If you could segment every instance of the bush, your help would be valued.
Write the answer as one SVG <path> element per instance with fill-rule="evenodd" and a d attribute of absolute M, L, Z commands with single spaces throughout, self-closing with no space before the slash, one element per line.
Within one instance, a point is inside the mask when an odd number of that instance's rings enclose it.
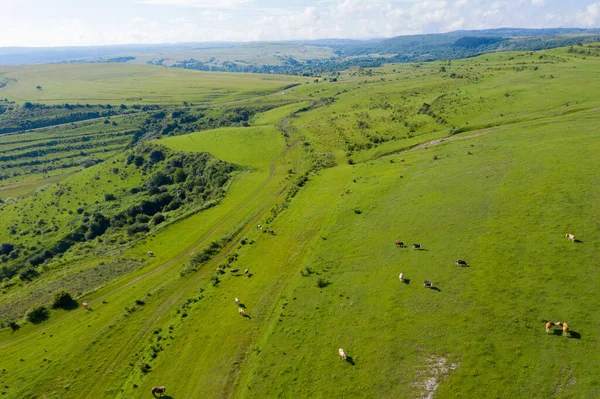
<path fill-rule="evenodd" d="M 3 243 L 1 244 L 0 245 L 0 255 L 9 255 L 14 249 L 14 244 L 10 243 Z"/>
<path fill-rule="evenodd" d="M 150 221 L 150 217 L 148 215 L 142 214 L 138 214 L 135 219 L 137 223 L 147 223 Z"/>
<path fill-rule="evenodd" d="M 323 278 L 319 278 L 317 282 L 317 286 L 320 288 L 322 288 L 327 287 L 330 283 L 324 279 Z"/>
<path fill-rule="evenodd" d="M 49 310 L 44 306 L 38 306 L 30 309 L 26 314 L 26 320 L 34 324 L 38 324 L 41 323 L 49 318 L 50 314 Z"/>
<path fill-rule="evenodd" d="M 164 222 L 166 218 L 165 217 L 163 214 L 159 213 L 153 217 L 152 222 L 155 225 L 157 225 Z"/>
<path fill-rule="evenodd" d="M 16 322 L 12 321 L 11 320 L 8 324 L 11 329 L 14 332 L 21 328 L 20 327 Z"/>
<path fill-rule="evenodd" d="M 52 305 L 52 309 L 63 309 L 67 310 L 72 309 L 76 307 L 76 302 L 68 292 L 64 290 L 62 290 L 55 293 Z"/>
<path fill-rule="evenodd" d="M 129 235 L 133 235 L 140 232 L 149 232 L 150 230 L 149 226 L 146 224 L 137 223 L 127 228 L 127 234 Z"/>
<path fill-rule="evenodd" d="M 104 193 L 104 197 L 105 201 L 112 201 L 116 200 L 116 199 L 115 195 L 110 193 L 106 193 L 105 195 Z"/>

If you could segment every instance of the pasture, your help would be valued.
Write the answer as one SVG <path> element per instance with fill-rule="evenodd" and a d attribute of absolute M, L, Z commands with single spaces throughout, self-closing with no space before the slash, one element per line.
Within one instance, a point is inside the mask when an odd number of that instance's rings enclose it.
<path fill-rule="evenodd" d="M 286 76 L 216 73 L 209 73 L 145 65 L 101 64 L 69 64 L 67 65 L 42 65 L 19 67 L 0 67 L 0 72 L 11 82 L 0 89 L 0 97 L 19 102 L 29 101 L 50 104 L 75 103 L 104 104 L 180 104 L 185 101 L 196 104 L 206 104 L 238 101 L 277 92 L 288 86 L 305 82 L 304 78 Z"/>
<path fill-rule="evenodd" d="M 164 138 L 145 144 L 193 154 L 208 152 L 219 159 L 239 165 L 218 205 L 182 217 L 117 249 L 96 241 L 84 242 L 37 280 L 4 282 L 4 294 L 17 299 L 42 290 L 54 290 L 59 279 L 79 273 L 112 273 L 119 264 L 124 272 L 103 281 L 77 299 L 88 301 L 92 309 L 51 310 L 49 320 L 37 325 L 17 319 L 21 328 L 0 330 L 0 391 L 6 398 L 145 398 L 154 386 L 167 386 L 166 398 L 351 398 L 598 397 L 600 369 L 596 364 L 600 324 L 595 293 L 600 249 L 598 157 L 598 59 L 556 50 L 531 53 L 502 53 L 449 62 L 391 65 L 375 69 L 345 71 L 334 82 L 326 78 L 285 91 L 286 105 L 252 116 L 249 127 L 229 127 Z M 108 189 L 107 179 L 120 155 L 68 177 L 62 184 L 72 185 L 74 200 L 92 202 Z M 36 210 L 53 200 L 55 185 L 42 193 L 1 206 L 5 210 L 31 203 Z M 218 250 L 194 272 L 182 273 L 194 255 L 218 244 Z M 544 331 L 547 320 L 568 322 L 570 337 Z M 132 169 L 120 184 L 125 190 L 146 178 Z M 580 241 L 571 243 L 564 234 L 573 233 Z M 456 259 L 466 259 L 468 267 L 455 266 Z M 343 348 L 349 358 L 341 360 L 337 349 Z M 85 185 L 98 174 L 97 187 Z M 423 287 L 425 279 L 434 282 L 434 289 Z M 28 237 L 28 246 L 45 238 Z M 257 228 L 259 224 L 273 230 L 274 235 Z M 407 248 L 396 247 L 395 240 L 403 240 Z"/>

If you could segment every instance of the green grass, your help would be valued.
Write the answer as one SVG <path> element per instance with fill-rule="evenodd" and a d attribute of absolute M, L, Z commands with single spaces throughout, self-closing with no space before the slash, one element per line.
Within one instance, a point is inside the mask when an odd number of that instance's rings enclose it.
<path fill-rule="evenodd" d="M 153 385 L 166 385 L 169 397 L 248 398 L 427 397 L 426 380 L 436 376 L 435 397 L 580 398 L 599 396 L 600 370 L 594 361 L 599 348 L 596 284 L 600 249 L 598 222 L 599 154 L 597 80 L 598 58 L 568 55 L 564 48 L 547 52 L 496 54 L 448 63 L 392 65 L 376 70 L 344 72 L 338 82 L 305 84 L 281 95 L 298 102 L 253 117 L 252 127 L 209 130 L 157 141 L 173 150 L 210 152 L 218 158 L 248 167 L 236 174 L 221 204 L 172 224 L 115 252 L 101 246 L 72 254 L 66 269 L 54 268 L 40 280 L 6 288 L 4 304 L 14 303 L 26 293 L 57 287 L 61 278 L 98 267 L 136 261 L 139 265 L 85 295 L 94 310 L 52 311 L 50 320 L 37 326 L 26 323 L 18 331 L 0 330 L 0 385 L 8 398 L 46 397 L 145 398 Z M 94 174 L 110 167 L 110 161 L 73 175 L 73 201 L 92 201 L 108 186 L 103 174 L 97 189 L 88 185 Z M 235 238 L 213 259 L 194 273 L 180 276 L 191 255 L 232 232 Z M 300 175 L 329 153 L 338 164 L 312 173 L 293 198 L 287 197 Z M 251 276 L 224 274 L 216 287 L 209 282 L 218 266 L 237 253 L 231 268 L 249 269 Z M 574 333 L 570 339 L 544 332 L 544 320 L 568 322 Z M 32 203 L 37 213 L 54 195 L 55 185 L 33 200 L 25 198 L 0 209 Z M 336 350 L 342 347 L 355 363 L 341 362 Z M 248 319 L 237 314 L 235 297 L 243 302 Z M 258 231 L 256 224 L 268 225 L 276 235 Z M 423 280 L 432 280 L 439 291 L 423 288 Z M 572 243 L 563 236 L 573 232 L 582 242 Z M 462 269 L 453 264 L 459 257 L 471 265 Z M 396 239 L 402 239 L 410 248 L 395 248 Z M 424 251 L 411 250 L 411 243 L 422 243 Z M 410 284 L 399 283 L 401 271 Z M 296 113 L 310 103 L 314 109 Z"/>
<path fill-rule="evenodd" d="M 0 97 L 19 102 L 29 101 L 50 104 L 75 103 L 106 104 L 130 104 L 135 103 L 158 104 L 179 104 L 185 101 L 197 104 L 238 101 L 275 92 L 291 84 L 302 83 L 305 79 L 296 77 L 244 74 L 210 73 L 173 69 L 155 66 L 111 64 L 44 65 L 23 67 L 3 67 L 0 71 L 17 81 L 0 89 Z M 39 84 L 43 89 L 37 90 Z"/>

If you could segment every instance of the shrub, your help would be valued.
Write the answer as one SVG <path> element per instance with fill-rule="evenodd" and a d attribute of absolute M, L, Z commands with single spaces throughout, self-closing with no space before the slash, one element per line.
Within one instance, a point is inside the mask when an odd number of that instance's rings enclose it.
<path fill-rule="evenodd" d="M 38 306 L 31 308 L 26 314 L 26 320 L 34 324 L 38 324 L 41 323 L 49 318 L 50 314 L 48 309 L 44 306 Z"/>
<path fill-rule="evenodd" d="M 151 371 L 151 366 L 147 363 L 141 363 L 139 367 L 140 371 L 145 374 Z"/>
<path fill-rule="evenodd" d="M 10 243 L 3 243 L 1 244 L 0 245 L 0 255 L 9 255 L 14 249 L 14 244 Z"/>
<path fill-rule="evenodd" d="M 52 305 L 52 309 L 72 309 L 76 306 L 76 301 L 72 298 L 71 294 L 64 290 L 62 290 L 55 293 Z"/>
<path fill-rule="evenodd" d="M 8 324 L 11 329 L 14 332 L 21 328 L 20 327 L 16 322 L 12 321 L 11 320 Z"/>
<path fill-rule="evenodd" d="M 166 218 L 165 217 L 163 214 L 159 213 L 153 216 L 152 223 L 155 225 L 157 225 L 164 222 Z"/>
<path fill-rule="evenodd" d="M 173 180 L 175 183 L 179 183 L 184 182 L 187 178 L 187 176 L 185 172 L 181 168 L 177 168 L 174 173 L 173 176 Z"/>
<path fill-rule="evenodd" d="M 129 235 L 133 235 L 140 232 L 149 232 L 150 230 L 149 226 L 146 224 L 137 223 L 127 228 L 127 234 Z"/>
<path fill-rule="evenodd" d="M 105 201 L 112 201 L 116 200 L 116 198 L 114 194 L 110 193 L 106 193 L 105 195 L 104 193 L 104 197 Z"/>
<path fill-rule="evenodd" d="M 320 288 L 322 288 L 327 287 L 330 283 L 324 279 L 323 278 L 319 278 L 317 282 L 317 286 Z"/>
<path fill-rule="evenodd" d="M 155 150 L 154 150 L 150 153 L 149 158 L 151 163 L 156 163 L 161 161 L 165 159 L 165 156 L 163 152 L 157 149 Z"/>
<path fill-rule="evenodd" d="M 143 214 L 138 214 L 135 219 L 137 223 L 148 223 L 150 220 L 150 216 Z"/>

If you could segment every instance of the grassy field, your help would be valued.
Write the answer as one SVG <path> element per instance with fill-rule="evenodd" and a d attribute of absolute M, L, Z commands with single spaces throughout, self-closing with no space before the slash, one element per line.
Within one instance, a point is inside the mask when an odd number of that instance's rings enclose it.
<path fill-rule="evenodd" d="M 131 104 L 135 103 L 156 104 L 179 104 L 185 101 L 197 104 L 238 101 L 276 92 L 287 86 L 304 82 L 303 78 L 283 76 L 241 74 L 213 73 L 171 69 L 163 67 L 142 65 L 98 64 L 88 65 L 75 64 L 71 65 L 45 65 L 21 67 L 0 67 L 0 73 L 12 81 L 0 89 L 0 97 L 19 102 L 29 101 L 50 104 L 75 103 L 106 104 Z M 35 88 L 41 86 L 41 91 Z"/>
<path fill-rule="evenodd" d="M 239 165 L 220 204 L 176 221 L 118 249 L 93 241 L 83 243 L 35 280 L 5 282 L 0 309 L 44 290 L 47 296 L 76 273 L 112 273 L 119 264 L 124 272 L 81 295 L 93 309 L 51 310 L 49 321 L 36 325 L 16 319 L 21 328 L 0 330 L 0 391 L 6 398 L 148 398 L 151 386 L 166 385 L 168 398 L 463 398 L 486 397 L 529 398 L 593 398 L 600 395 L 600 370 L 594 360 L 600 348 L 596 266 L 600 260 L 598 125 L 600 102 L 596 92 L 600 59 L 559 50 L 531 53 L 503 53 L 452 62 L 392 65 L 378 69 L 346 71 L 333 81 L 329 78 L 285 91 L 286 105 L 252 116 L 249 127 L 212 129 L 146 143 L 195 154 L 209 152 L 219 159 Z M 123 155 L 70 176 L 63 184 L 72 184 L 73 201 L 92 202 L 106 190 L 111 163 Z M 53 199 L 56 185 L 42 193 L 0 206 L 0 213 L 25 204 L 37 213 Z M 193 257 L 216 242 L 223 242 L 216 253 L 196 271 L 184 273 Z M 571 336 L 543 332 L 546 320 L 568 322 Z M 239 315 L 233 298 L 240 298 L 246 317 Z M 338 348 L 346 350 L 348 361 L 339 360 Z M 435 290 L 423 287 L 423 280 L 434 281 Z M 566 240 L 565 233 L 575 233 L 579 242 Z M 467 260 L 469 267 L 456 267 L 456 259 Z M 396 248 L 394 240 L 403 240 L 409 248 Z M 258 224 L 274 230 L 272 235 L 257 228 Z M 423 250 L 412 250 L 412 243 L 421 243 Z M 35 212 L 24 220 L 25 225 L 35 219 Z M 119 185 L 137 185 L 128 178 Z"/>

